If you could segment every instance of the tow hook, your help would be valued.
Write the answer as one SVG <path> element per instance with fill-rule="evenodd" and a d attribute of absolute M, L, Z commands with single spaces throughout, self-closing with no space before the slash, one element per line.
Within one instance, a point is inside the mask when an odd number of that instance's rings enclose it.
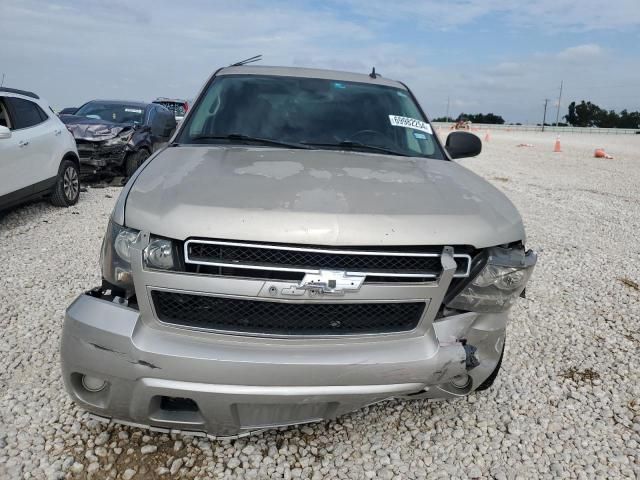
<path fill-rule="evenodd" d="M 472 345 L 468 344 L 466 339 L 461 339 L 460 341 L 466 353 L 465 366 L 468 371 L 480 365 L 480 362 L 476 355 L 477 347 Z"/>

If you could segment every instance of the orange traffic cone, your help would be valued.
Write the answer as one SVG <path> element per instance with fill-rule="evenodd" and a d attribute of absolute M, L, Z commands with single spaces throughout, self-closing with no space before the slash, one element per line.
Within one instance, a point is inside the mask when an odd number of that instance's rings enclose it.
<path fill-rule="evenodd" d="M 485 136 L 484 140 L 485 142 L 489 142 L 491 138 L 491 135 L 489 130 L 488 130 Z"/>
<path fill-rule="evenodd" d="M 553 152 L 562 152 L 561 147 L 559 135 L 556 139 Z"/>
<path fill-rule="evenodd" d="M 594 153 L 594 157 L 597 158 L 613 159 L 613 156 L 610 155 L 606 153 L 604 149 L 600 148 L 596 148 Z"/>

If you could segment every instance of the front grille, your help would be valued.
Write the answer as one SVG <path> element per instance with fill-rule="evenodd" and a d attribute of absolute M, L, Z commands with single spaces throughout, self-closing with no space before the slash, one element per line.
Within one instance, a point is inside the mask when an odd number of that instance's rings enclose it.
<path fill-rule="evenodd" d="M 81 160 L 103 160 L 109 162 L 113 162 L 120 163 L 126 154 L 125 145 L 106 146 L 98 142 L 87 142 L 77 141 L 78 154 Z"/>
<path fill-rule="evenodd" d="M 327 335 L 368 334 L 398 332 L 413 330 L 417 326 L 425 307 L 425 302 L 381 303 L 348 303 L 344 302 L 328 303 L 290 303 L 269 301 L 234 299 L 210 296 L 179 293 L 154 290 L 151 294 L 157 316 L 163 322 L 186 327 L 222 331 L 285 335 Z"/>
<path fill-rule="evenodd" d="M 248 244 L 222 241 L 196 240 L 188 240 L 185 244 L 185 261 L 187 265 L 196 265 L 205 267 L 197 272 L 225 275 L 251 276 L 240 271 L 253 270 L 256 277 L 278 279 L 301 279 L 304 274 L 325 270 L 340 270 L 349 272 L 366 274 L 368 281 L 395 278 L 405 281 L 409 278 L 418 281 L 438 278 L 442 270 L 441 259 L 442 246 L 411 250 L 401 247 L 385 249 L 346 249 L 281 245 Z M 454 256 L 457 266 L 455 277 L 467 276 L 470 263 L 470 254 L 457 252 Z"/>

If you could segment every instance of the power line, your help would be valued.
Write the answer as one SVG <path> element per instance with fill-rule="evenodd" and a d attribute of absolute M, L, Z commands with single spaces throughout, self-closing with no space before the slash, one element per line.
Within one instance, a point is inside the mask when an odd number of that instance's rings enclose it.
<path fill-rule="evenodd" d="M 559 117 L 561 98 L 562 98 L 563 80 L 561 80 L 560 89 L 558 100 L 557 110 L 556 121 L 556 128 L 558 125 Z"/>
<path fill-rule="evenodd" d="M 448 123 L 449 120 L 449 112 L 450 102 L 450 98 L 448 95 L 447 100 L 447 105 L 446 114 L 445 118 Z"/>

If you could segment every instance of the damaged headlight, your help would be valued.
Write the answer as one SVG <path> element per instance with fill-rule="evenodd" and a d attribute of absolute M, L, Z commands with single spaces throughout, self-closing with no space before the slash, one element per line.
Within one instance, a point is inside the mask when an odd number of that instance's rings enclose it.
<path fill-rule="evenodd" d="M 447 304 L 448 308 L 485 313 L 495 313 L 504 311 L 510 308 L 523 291 L 537 261 L 537 254 L 531 250 L 525 253 L 523 248 L 512 249 L 499 247 L 495 247 L 489 250 L 489 255 L 486 265 L 464 289 Z"/>
<path fill-rule="evenodd" d="M 101 261 L 102 275 L 105 280 L 114 286 L 124 290 L 127 298 L 133 295 L 134 291 L 131 264 L 132 246 L 138 242 L 140 236 L 140 232 L 134 229 L 123 227 L 110 220 L 103 242 L 101 252 Z"/>
<path fill-rule="evenodd" d="M 123 146 L 127 144 L 131 139 L 133 135 L 134 131 L 128 131 L 117 136 L 104 142 L 104 145 L 112 147 L 115 146 Z"/>

